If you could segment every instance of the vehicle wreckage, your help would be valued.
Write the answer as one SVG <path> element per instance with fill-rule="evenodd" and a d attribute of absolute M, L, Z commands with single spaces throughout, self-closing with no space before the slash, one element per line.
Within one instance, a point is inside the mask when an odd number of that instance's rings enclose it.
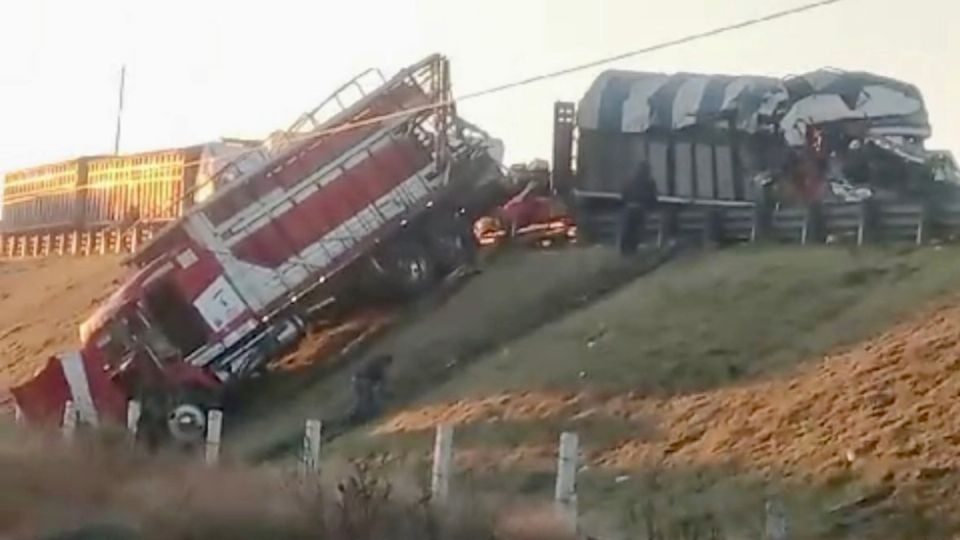
<path fill-rule="evenodd" d="M 583 201 L 619 199 L 643 163 L 648 165 L 662 202 L 743 202 L 773 199 L 780 202 L 924 196 L 945 190 L 955 194 L 959 179 L 952 155 L 923 148 L 931 130 L 922 96 L 913 85 L 870 74 L 824 70 L 785 79 L 612 71 L 601 74 L 578 105 L 556 104 L 553 171 L 539 165 L 510 172 L 502 168 L 502 144 L 460 117 L 452 104 L 447 60 L 437 54 L 365 89 L 354 79 L 288 129 L 274 134 L 261 148 L 221 170 L 223 188 L 164 229 L 129 259 L 135 270 L 81 327 L 81 350 L 57 355 L 37 377 L 12 391 L 28 421 L 58 421 L 71 400 L 86 423 L 124 419 L 127 399 L 144 401 L 145 423 L 184 443 L 200 441 L 208 409 L 221 407 L 225 387 L 259 372 L 301 339 L 312 317 L 331 302 L 371 291 L 424 292 L 471 258 L 477 244 L 497 244 L 506 236 L 549 242 L 574 239 L 578 229 L 566 208 L 584 209 Z M 342 93 L 359 88 L 360 98 L 350 103 Z"/>
<path fill-rule="evenodd" d="M 70 400 L 84 422 L 124 421 L 127 399 L 142 402 L 144 432 L 186 443 L 202 440 L 207 410 L 222 407 L 225 391 L 234 383 L 258 374 L 303 337 L 309 322 L 333 304 L 351 304 L 357 297 L 411 297 L 425 292 L 470 260 L 474 252 L 471 224 L 504 198 L 502 144 L 458 115 L 452 102 L 447 59 L 436 54 L 372 85 L 362 85 L 359 78 L 350 81 L 319 106 L 303 115 L 291 128 L 274 134 L 257 151 L 245 153 L 220 171 L 223 187 L 162 230 L 127 260 L 134 270 L 80 327 L 81 349 L 54 357 L 36 378 L 11 390 L 26 420 L 59 422 Z"/>
<path fill-rule="evenodd" d="M 955 192 L 960 180 L 956 163 L 950 153 L 928 151 L 924 145 L 932 131 L 921 92 L 911 84 L 868 73 L 824 69 L 782 79 L 768 77 L 607 71 L 598 77 L 575 109 L 572 103 L 557 103 L 555 119 L 555 176 L 561 189 L 567 188 L 583 200 L 617 196 L 637 172 L 641 161 L 649 162 L 662 199 L 717 201 L 729 200 L 754 201 L 772 197 L 777 203 L 937 196 Z M 576 171 L 572 162 L 574 140 L 576 145 Z"/>

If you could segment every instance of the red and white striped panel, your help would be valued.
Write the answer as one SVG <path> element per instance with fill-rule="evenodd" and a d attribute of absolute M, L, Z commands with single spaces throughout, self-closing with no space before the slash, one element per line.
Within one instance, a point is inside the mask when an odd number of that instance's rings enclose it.
<path fill-rule="evenodd" d="M 31 380 L 10 390 L 26 422 L 35 423 L 54 423 L 62 419 L 66 401 L 73 401 L 81 422 L 96 426 L 106 422 L 123 422 L 126 414 L 126 398 L 122 391 L 113 383 L 104 371 L 103 364 L 95 359 L 83 356 L 79 351 L 70 351 L 50 358 L 46 366 Z"/>

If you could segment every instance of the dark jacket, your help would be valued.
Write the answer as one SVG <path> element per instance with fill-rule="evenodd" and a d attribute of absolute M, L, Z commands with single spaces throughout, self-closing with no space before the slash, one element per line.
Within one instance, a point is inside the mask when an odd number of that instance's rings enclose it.
<path fill-rule="evenodd" d="M 655 207 L 658 201 L 657 187 L 651 173 L 648 165 L 644 163 L 640 167 L 633 180 L 626 185 L 623 192 L 623 200 L 626 205 L 631 206 L 637 206 L 647 209 L 651 209 Z"/>
<path fill-rule="evenodd" d="M 359 379 L 374 385 L 382 384 L 386 377 L 386 371 L 392 361 L 392 357 L 388 355 L 384 355 L 375 358 L 357 372 L 354 378 Z"/>

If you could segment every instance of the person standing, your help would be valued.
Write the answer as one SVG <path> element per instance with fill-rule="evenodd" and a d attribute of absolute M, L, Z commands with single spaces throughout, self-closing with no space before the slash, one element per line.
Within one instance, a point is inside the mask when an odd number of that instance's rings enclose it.
<path fill-rule="evenodd" d="M 383 389 L 385 384 L 387 368 L 391 365 L 393 359 L 391 355 L 382 355 L 375 358 L 354 374 L 352 382 L 354 398 L 354 406 L 350 416 L 353 424 L 363 422 L 378 415 L 381 411 L 383 399 Z"/>
<path fill-rule="evenodd" d="M 622 193 L 622 203 L 618 240 L 620 252 L 624 255 L 631 255 L 636 253 L 639 245 L 643 238 L 647 213 L 655 208 L 658 200 L 657 190 L 648 162 L 642 161 L 639 166 L 637 173 L 626 185 Z"/>

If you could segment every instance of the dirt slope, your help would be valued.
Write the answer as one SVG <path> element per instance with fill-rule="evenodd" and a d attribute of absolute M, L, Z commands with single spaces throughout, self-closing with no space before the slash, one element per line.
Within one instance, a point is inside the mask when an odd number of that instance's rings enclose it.
<path fill-rule="evenodd" d="M 666 267 L 598 304 L 514 342 L 498 354 L 489 356 L 415 406 L 409 407 L 376 426 L 373 439 L 356 434 L 344 451 L 390 450 L 424 452 L 431 428 L 440 423 L 458 423 L 458 463 L 473 471 L 511 471 L 499 484 L 524 476 L 519 471 L 550 471 L 554 464 L 556 434 L 566 428 L 581 432 L 594 485 L 608 498 L 615 490 L 640 492 L 643 487 L 600 480 L 606 475 L 680 475 L 689 492 L 670 494 L 670 506 L 694 497 L 702 510 L 704 493 L 714 493 L 718 507 L 732 508 L 737 496 L 726 491 L 731 483 L 759 482 L 748 495 L 754 498 L 772 490 L 783 494 L 795 515 L 808 516 L 812 525 L 799 536 L 840 536 L 856 521 L 858 534 L 900 534 L 893 524 L 952 532 L 960 507 L 960 300 L 960 277 L 951 269 L 957 250 L 899 253 L 822 250 L 731 251 L 704 260 Z"/>
<path fill-rule="evenodd" d="M 649 252 L 632 259 L 623 259 L 613 250 L 601 246 L 550 251 L 522 250 L 505 253 L 482 265 L 481 272 L 443 299 L 432 298 L 404 315 L 390 331 L 377 339 L 361 357 L 389 353 L 396 359 L 391 369 L 390 399 L 396 405 L 411 401 L 461 374 L 471 362 L 499 346 L 568 311 L 574 310 L 614 287 L 648 271 L 663 259 L 659 253 Z M 248 409 L 233 417 L 238 424 L 228 426 L 229 450 L 247 457 L 259 457 L 284 444 L 297 451 L 305 417 L 322 418 L 329 433 L 338 429 L 337 422 L 346 414 L 352 401 L 350 378 L 354 367 L 365 358 L 356 358 L 351 364 L 330 373 L 314 374 L 307 370 L 294 375 L 300 383 L 294 391 L 278 392 L 269 385 L 253 388 L 240 404 Z M 314 343 L 307 339 L 297 356 L 297 362 L 307 364 Z"/>
<path fill-rule="evenodd" d="M 78 325 L 100 299 L 108 295 L 115 280 L 123 274 L 120 261 L 117 257 L 106 256 L 87 258 L 57 258 L 17 261 L 0 261 L 0 396 L 6 395 L 5 389 L 28 378 L 53 353 L 75 345 L 78 339 Z"/>

